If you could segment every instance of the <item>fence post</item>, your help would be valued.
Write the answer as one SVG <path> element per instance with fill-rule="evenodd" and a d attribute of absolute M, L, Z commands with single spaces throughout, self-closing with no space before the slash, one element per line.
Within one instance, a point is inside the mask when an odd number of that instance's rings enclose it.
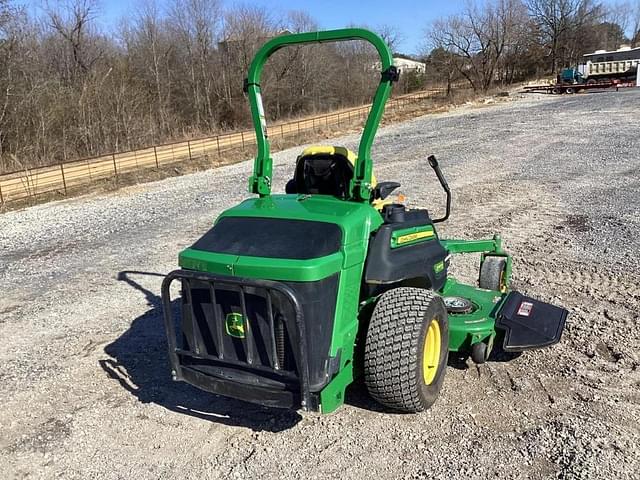
<path fill-rule="evenodd" d="M 0 204 L 3 204 L 4 202 L 1 186 L 1 183 L 0 185 Z"/>
<path fill-rule="evenodd" d="M 280 124 L 281 136 L 281 138 L 284 138 L 283 124 Z"/>
<path fill-rule="evenodd" d="M 159 168 L 158 158 L 157 155 L 157 151 L 156 146 L 153 147 L 155 160 L 156 166 L 156 168 Z M 114 161 L 115 162 L 115 158 Z M 115 163 L 114 164 L 115 167 Z"/>
<path fill-rule="evenodd" d="M 297 130 L 299 136 L 300 133 L 300 121 L 298 121 L 297 124 Z"/>
<path fill-rule="evenodd" d="M 189 160 L 192 161 L 192 156 L 190 142 L 188 139 L 187 146 L 188 146 Z"/>
<path fill-rule="evenodd" d="M 241 131 L 242 150 L 244 151 L 245 149 L 245 144 L 244 133 L 245 132 Z"/>
<path fill-rule="evenodd" d="M 117 178 L 118 173 L 117 170 L 117 166 L 115 157 L 115 153 L 112 153 L 112 159 L 113 161 L 114 173 Z"/>
<path fill-rule="evenodd" d="M 67 195 L 67 190 L 66 181 L 64 173 L 63 163 L 60 163 L 60 167 L 62 176 L 64 191 L 65 191 L 65 195 Z"/>
<path fill-rule="evenodd" d="M 220 156 L 220 149 L 219 136 L 216 136 L 217 150 L 218 156 Z"/>

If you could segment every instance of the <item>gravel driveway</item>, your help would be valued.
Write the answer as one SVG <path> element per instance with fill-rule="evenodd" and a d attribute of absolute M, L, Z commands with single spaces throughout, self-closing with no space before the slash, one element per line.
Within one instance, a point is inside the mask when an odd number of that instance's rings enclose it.
<path fill-rule="evenodd" d="M 640 478 L 640 109 L 640 89 L 569 96 L 533 96 L 493 106 L 422 117 L 382 129 L 374 149 L 377 178 L 400 181 L 410 206 L 426 205 L 437 214 L 445 201 L 425 158 L 436 153 L 454 191 L 453 217 L 441 228 L 441 235 L 474 238 L 500 233 L 514 257 L 514 286 L 522 292 L 564 305 L 572 313 L 562 342 L 553 348 L 526 353 L 511 362 L 492 362 L 479 366 L 451 361 L 440 399 L 431 410 L 418 416 L 383 412 L 358 384 L 349 391 L 348 404 L 330 416 L 270 410 L 214 396 L 170 380 L 158 295 L 161 276 L 175 267 L 179 250 L 195 241 L 220 211 L 243 199 L 250 162 L 128 188 L 111 194 L 70 199 L 0 215 L 0 474 L 2 478 L 353 478 Z M 276 190 L 282 190 L 299 148 L 275 154 Z M 477 257 L 463 258 L 455 266 L 455 275 L 474 281 Z M 354 148 L 358 137 L 350 136 L 335 140 Z"/>

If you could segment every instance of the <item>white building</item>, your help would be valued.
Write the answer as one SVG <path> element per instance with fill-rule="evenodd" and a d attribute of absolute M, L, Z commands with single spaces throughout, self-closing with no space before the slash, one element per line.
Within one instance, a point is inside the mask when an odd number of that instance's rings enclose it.
<path fill-rule="evenodd" d="M 393 62 L 394 66 L 398 68 L 402 73 L 406 73 L 412 71 L 418 73 L 425 73 L 426 69 L 426 64 L 421 62 L 406 58 L 402 57 L 393 57 Z M 381 70 L 381 64 L 379 61 L 372 65 L 372 68 L 376 70 Z"/>
<path fill-rule="evenodd" d="M 393 60 L 394 65 L 403 72 L 414 71 L 417 73 L 425 73 L 426 68 L 426 64 L 424 63 L 409 59 L 400 57 L 394 57 Z"/>

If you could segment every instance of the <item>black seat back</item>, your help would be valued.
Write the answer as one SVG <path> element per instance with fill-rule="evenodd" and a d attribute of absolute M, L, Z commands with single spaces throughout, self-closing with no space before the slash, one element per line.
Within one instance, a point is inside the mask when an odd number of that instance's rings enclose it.
<path fill-rule="evenodd" d="M 301 156 L 297 161 L 294 179 L 296 193 L 301 194 L 312 194 L 329 195 L 344 199 L 348 197 L 350 183 L 354 174 L 353 166 L 349 160 L 344 156 L 338 153 L 332 154 L 318 154 Z"/>

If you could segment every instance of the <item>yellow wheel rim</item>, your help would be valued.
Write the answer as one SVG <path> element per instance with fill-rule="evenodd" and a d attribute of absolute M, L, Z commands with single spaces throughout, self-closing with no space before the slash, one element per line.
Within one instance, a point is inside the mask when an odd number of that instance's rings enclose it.
<path fill-rule="evenodd" d="M 441 335 L 438 321 L 434 317 L 429 324 L 425 338 L 423 349 L 423 377 L 425 385 L 430 385 L 433 381 L 437 373 L 441 350 Z"/>

